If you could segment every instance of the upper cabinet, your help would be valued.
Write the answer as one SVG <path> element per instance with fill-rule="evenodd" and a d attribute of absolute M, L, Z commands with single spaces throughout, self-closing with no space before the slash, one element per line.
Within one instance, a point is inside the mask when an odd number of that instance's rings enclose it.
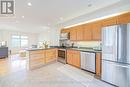
<path fill-rule="evenodd" d="M 80 26 L 78 26 L 76 27 L 77 37 L 77 41 L 82 41 L 84 36 L 83 35 L 84 32 L 83 27 L 81 24 Z"/>
<path fill-rule="evenodd" d="M 77 39 L 77 29 L 76 31 L 77 28 L 76 27 L 72 27 L 71 29 L 70 27 L 70 40 L 72 41 L 76 41 Z"/>
<path fill-rule="evenodd" d="M 84 24 L 83 26 L 84 32 L 83 36 L 83 40 L 90 41 L 92 40 L 92 24 Z"/>
<path fill-rule="evenodd" d="M 92 25 L 92 40 L 95 41 L 101 41 L 101 37 L 102 29 L 101 31 L 102 27 L 102 21 L 96 21 L 98 22 L 94 22 Z"/>
<path fill-rule="evenodd" d="M 62 28 L 61 33 L 69 33 L 70 31 L 70 29 L 63 29 Z"/>
<path fill-rule="evenodd" d="M 112 17 L 110 18 L 105 19 L 102 21 L 102 25 L 103 27 L 107 26 L 116 25 L 117 23 L 117 17 Z"/>
<path fill-rule="evenodd" d="M 117 23 L 120 24 L 125 24 L 130 22 L 130 11 L 129 13 L 123 14 L 118 16 Z"/>
<path fill-rule="evenodd" d="M 114 25 L 121 24 L 125 24 L 130 22 L 130 12 L 126 13 L 121 15 L 112 17 L 98 21 L 97 21 L 90 23 L 85 24 L 73 27 L 66 29 L 62 29 L 61 31 L 62 33 L 67 32 L 71 33 L 70 34 L 70 40 L 73 41 L 101 41 L 102 27 L 104 27 Z"/>

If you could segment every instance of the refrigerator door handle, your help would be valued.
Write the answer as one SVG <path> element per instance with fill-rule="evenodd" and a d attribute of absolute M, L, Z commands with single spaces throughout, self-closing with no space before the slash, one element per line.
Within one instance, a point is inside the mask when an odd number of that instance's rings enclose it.
<path fill-rule="evenodd" d="M 118 49 L 119 45 L 119 24 L 117 27 L 117 62 L 119 59 L 118 60 L 119 55 L 119 47 Z"/>
<path fill-rule="evenodd" d="M 128 40 L 128 33 L 127 24 L 122 24 L 124 25 L 118 25 L 117 30 L 118 34 L 117 32 L 118 35 L 117 40 L 118 44 L 117 45 L 117 56 L 118 60 L 116 61 L 124 63 L 128 63 L 127 58 L 128 60 L 128 58 L 127 54 L 128 56 L 127 52 L 128 46 L 127 48 Z"/>

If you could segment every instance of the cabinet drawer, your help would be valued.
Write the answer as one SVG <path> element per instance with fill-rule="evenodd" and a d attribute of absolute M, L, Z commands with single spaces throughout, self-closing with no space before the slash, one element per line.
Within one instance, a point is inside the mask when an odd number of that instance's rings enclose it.
<path fill-rule="evenodd" d="M 45 62 L 43 59 L 39 58 L 39 59 L 30 60 L 29 65 L 30 69 L 31 69 L 42 66 Z"/>
<path fill-rule="evenodd" d="M 30 51 L 30 55 L 35 54 L 43 54 L 43 53 L 42 49 L 41 51 Z"/>
<path fill-rule="evenodd" d="M 46 63 L 56 60 L 56 58 L 46 58 Z"/>
<path fill-rule="evenodd" d="M 46 58 L 37 57 L 33 57 L 35 58 L 30 58 L 30 61 L 41 60 L 39 59 L 43 60 Z"/>
<path fill-rule="evenodd" d="M 38 59 L 31 59 L 30 61 L 31 65 L 33 63 L 44 63 L 44 59 L 40 58 L 36 58 Z"/>
<path fill-rule="evenodd" d="M 44 58 L 44 55 L 40 54 L 35 54 L 37 55 L 29 55 L 31 56 L 29 57 L 34 59 L 35 57 L 35 59 L 40 58 Z"/>

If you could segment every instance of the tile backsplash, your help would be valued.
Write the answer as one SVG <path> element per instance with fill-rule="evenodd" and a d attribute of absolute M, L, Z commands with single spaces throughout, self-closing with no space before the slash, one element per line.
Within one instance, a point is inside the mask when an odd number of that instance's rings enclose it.
<path fill-rule="evenodd" d="M 70 42 L 75 44 L 74 45 L 74 46 L 81 47 L 100 47 L 101 43 L 101 41 L 82 41 L 80 42 Z"/>

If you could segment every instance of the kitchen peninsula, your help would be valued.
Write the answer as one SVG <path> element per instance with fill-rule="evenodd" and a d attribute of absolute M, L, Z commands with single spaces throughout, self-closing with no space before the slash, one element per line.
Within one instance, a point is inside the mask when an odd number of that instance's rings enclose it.
<path fill-rule="evenodd" d="M 57 48 L 48 48 L 44 49 L 40 48 L 35 48 L 37 49 L 28 49 L 28 54 L 27 52 L 28 56 L 29 60 L 28 58 L 29 69 L 33 69 L 44 65 L 53 61 L 56 61 L 57 57 Z"/>
<path fill-rule="evenodd" d="M 54 61 L 57 61 L 58 55 L 58 49 L 60 49 L 60 47 L 51 47 L 49 48 L 44 49 L 40 48 L 30 49 L 26 50 L 28 51 L 28 59 L 29 57 L 28 62 L 29 68 L 30 70 L 33 69 L 40 67 L 46 64 L 50 63 Z M 96 71 L 95 73 L 97 77 L 98 75 L 100 78 L 101 72 L 101 52 L 102 52 L 101 50 L 97 50 L 85 48 L 66 48 L 67 52 L 66 57 L 67 57 L 66 59 L 66 63 L 73 66 L 78 68 L 81 69 L 81 57 L 80 52 L 84 52 L 95 53 L 96 55 L 96 60 L 95 58 L 96 64 L 95 66 L 96 68 L 95 67 Z M 75 55 L 76 58 L 74 58 L 70 55 Z M 78 61 L 77 59 L 78 57 Z M 76 64 L 73 64 L 74 63 Z"/>

